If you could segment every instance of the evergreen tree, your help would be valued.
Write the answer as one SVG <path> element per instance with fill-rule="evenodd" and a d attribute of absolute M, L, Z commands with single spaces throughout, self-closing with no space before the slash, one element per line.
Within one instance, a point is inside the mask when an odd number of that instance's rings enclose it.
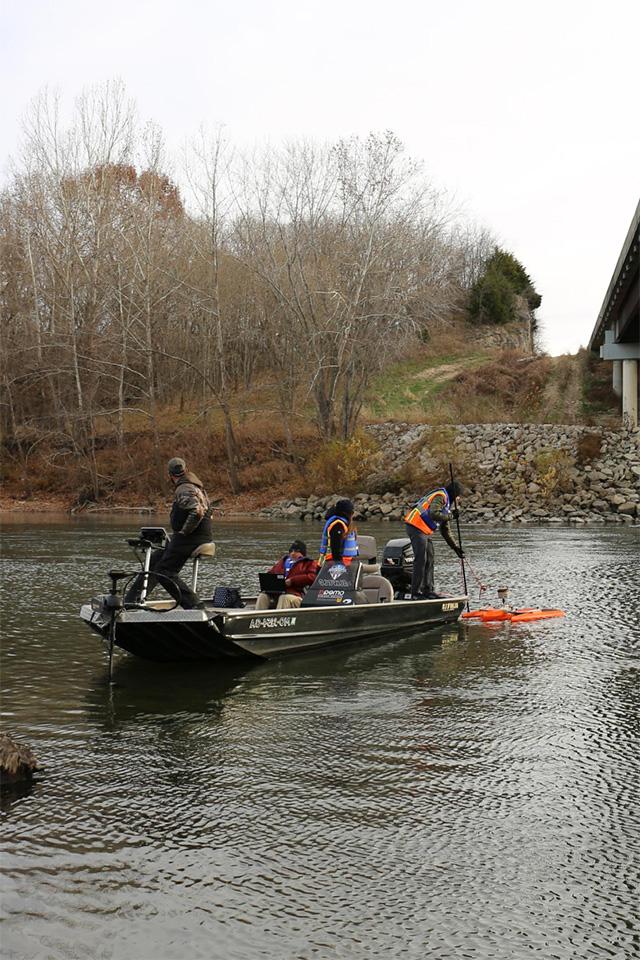
<path fill-rule="evenodd" d="M 484 272 L 472 287 L 469 302 L 470 315 L 477 323 L 488 324 L 507 324 L 515 319 L 516 296 L 521 296 L 526 300 L 531 313 L 540 306 L 542 298 L 537 292 L 529 276 L 520 262 L 510 253 L 496 247 L 492 255 L 487 261 Z"/>

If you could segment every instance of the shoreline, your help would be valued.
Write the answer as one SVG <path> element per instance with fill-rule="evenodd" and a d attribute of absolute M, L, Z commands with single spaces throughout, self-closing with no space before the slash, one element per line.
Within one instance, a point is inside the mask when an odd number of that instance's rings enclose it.
<path fill-rule="evenodd" d="M 72 520 L 93 519 L 108 519 L 132 517 L 140 519 L 144 523 L 144 517 L 162 518 L 165 525 L 168 521 L 168 505 L 146 506 L 117 505 L 113 507 L 73 512 L 67 501 L 14 501 L 8 506 L 6 501 L 0 501 L 0 523 L 4 520 L 32 518 L 34 523 L 39 518 L 47 517 Z M 491 525 L 554 526 L 613 526 L 617 525 L 640 526 L 640 514 L 635 516 L 613 513 L 599 516 L 569 516 L 551 515 L 547 517 L 528 515 L 496 517 Z M 238 508 L 219 511 L 213 518 L 213 523 L 247 520 L 293 524 L 313 525 L 321 529 L 322 519 L 297 510 L 288 515 L 275 504 L 271 507 L 251 510 Z M 395 514 L 390 516 L 376 511 L 365 516 L 356 514 L 356 524 L 361 525 L 369 522 L 386 524 L 404 528 L 402 517 Z M 472 509 L 466 514 L 463 507 L 461 513 L 461 522 L 470 527 L 486 525 L 486 521 Z"/>

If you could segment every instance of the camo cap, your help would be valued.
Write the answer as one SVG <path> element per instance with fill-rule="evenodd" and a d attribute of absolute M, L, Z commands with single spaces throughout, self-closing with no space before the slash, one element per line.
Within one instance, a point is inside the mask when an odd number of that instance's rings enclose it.
<path fill-rule="evenodd" d="M 175 457 L 168 460 L 168 473 L 172 476 L 179 476 L 186 472 L 186 462 L 181 458 Z"/>

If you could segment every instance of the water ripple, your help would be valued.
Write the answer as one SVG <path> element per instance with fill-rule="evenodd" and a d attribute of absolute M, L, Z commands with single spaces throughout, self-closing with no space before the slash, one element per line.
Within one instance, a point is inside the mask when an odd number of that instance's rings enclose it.
<path fill-rule="evenodd" d="M 2 952 L 5 959 L 90 957 L 106 960 L 196 958 L 453 958 L 626 958 L 640 956 L 636 904 L 640 858 L 638 622 L 638 528 L 472 530 L 466 549 L 492 589 L 508 582 L 514 603 L 564 607 L 567 619 L 529 624 L 472 625 L 254 667 L 169 668 L 118 656 L 114 689 L 106 687 L 103 650 L 77 620 L 77 606 L 104 581 L 104 568 L 126 561 L 125 527 L 107 524 L 44 525 L 6 527 L 3 545 L 3 716 L 5 724 L 34 747 L 44 767 L 32 789 L 3 796 Z M 289 543 L 294 529 L 268 524 L 219 528 L 220 561 L 204 577 L 253 587 L 256 571 Z M 456 586 L 456 564 L 436 545 L 440 586 Z M 386 524 L 375 530 L 379 543 L 395 532 Z"/>

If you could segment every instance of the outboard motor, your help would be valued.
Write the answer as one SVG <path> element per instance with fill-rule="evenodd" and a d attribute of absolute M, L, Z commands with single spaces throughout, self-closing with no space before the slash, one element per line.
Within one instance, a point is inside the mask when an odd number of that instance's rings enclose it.
<path fill-rule="evenodd" d="M 405 594 L 410 594 L 414 559 L 413 548 L 409 538 L 396 538 L 388 541 L 383 550 L 381 569 L 382 576 L 389 580 L 393 587 L 396 599 L 402 599 Z"/>

